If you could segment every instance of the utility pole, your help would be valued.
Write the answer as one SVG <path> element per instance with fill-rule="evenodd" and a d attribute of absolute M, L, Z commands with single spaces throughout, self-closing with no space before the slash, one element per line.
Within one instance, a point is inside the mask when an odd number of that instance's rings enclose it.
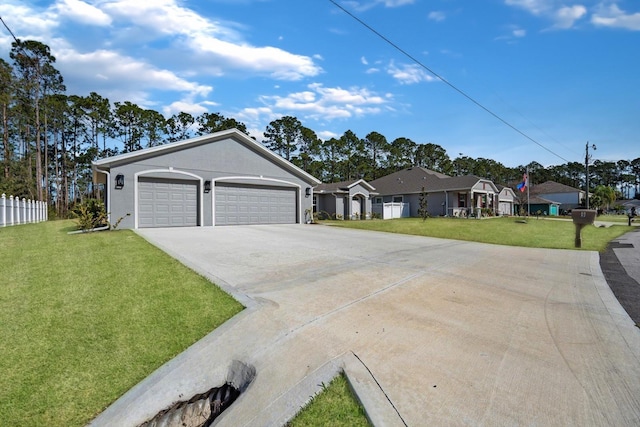
<path fill-rule="evenodd" d="M 585 166 L 586 172 L 585 176 L 586 186 L 586 200 L 585 205 L 586 209 L 589 209 L 589 162 L 590 158 L 589 151 L 590 146 L 588 141 L 586 144 Z M 595 151 L 596 150 L 596 146 L 595 144 L 591 144 L 591 148 Z"/>

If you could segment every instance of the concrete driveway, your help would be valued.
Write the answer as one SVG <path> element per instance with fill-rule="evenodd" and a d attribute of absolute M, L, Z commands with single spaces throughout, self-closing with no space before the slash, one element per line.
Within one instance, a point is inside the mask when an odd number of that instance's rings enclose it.
<path fill-rule="evenodd" d="M 96 425 L 136 425 L 176 401 L 220 385 L 234 359 L 255 367 L 256 377 L 239 399 L 219 418 L 218 425 L 235 426 L 282 425 L 339 370 L 345 369 L 371 417 L 379 425 L 640 425 L 640 332 L 607 287 L 595 252 L 519 248 L 335 228 L 327 226 L 260 226 L 139 230 L 139 234 L 228 290 L 248 308 L 131 390 L 91 424 Z"/>

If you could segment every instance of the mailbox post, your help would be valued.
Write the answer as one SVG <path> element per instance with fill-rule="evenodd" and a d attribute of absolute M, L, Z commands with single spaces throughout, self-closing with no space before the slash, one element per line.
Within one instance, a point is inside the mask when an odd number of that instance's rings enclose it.
<path fill-rule="evenodd" d="M 581 234 L 582 228 L 586 225 L 593 225 L 595 220 L 597 211 L 588 209 L 572 209 L 572 218 L 576 229 L 575 240 L 575 248 L 581 248 Z"/>

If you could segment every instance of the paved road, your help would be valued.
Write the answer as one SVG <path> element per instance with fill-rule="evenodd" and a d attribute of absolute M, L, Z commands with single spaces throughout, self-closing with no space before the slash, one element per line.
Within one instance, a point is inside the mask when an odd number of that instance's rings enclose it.
<path fill-rule="evenodd" d="M 233 359 L 255 366 L 256 377 L 241 398 L 221 417 L 219 425 L 238 426 L 281 425 L 339 370 L 344 368 L 379 425 L 640 425 L 640 333 L 606 284 L 596 252 L 561 250 L 529 249 L 316 226 L 284 226 L 262 226 L 140 230 L 141 235 L 225 288 L 249 308 L 131 390 L 97 419 L 93 425 L 137 425 L 171 403 L 219 385 Z"/>

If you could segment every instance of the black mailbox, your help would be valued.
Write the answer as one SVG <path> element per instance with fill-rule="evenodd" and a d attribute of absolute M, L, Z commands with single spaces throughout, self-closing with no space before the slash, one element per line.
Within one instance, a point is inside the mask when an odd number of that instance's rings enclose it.
<path fill-rule="evenodd" d="M 580 224 L 584 225 L 593 224 L 595 220 L 597 211 L 596 210 L 582 209 L 573 209 L 572 214 L 573 224 Z"/>

